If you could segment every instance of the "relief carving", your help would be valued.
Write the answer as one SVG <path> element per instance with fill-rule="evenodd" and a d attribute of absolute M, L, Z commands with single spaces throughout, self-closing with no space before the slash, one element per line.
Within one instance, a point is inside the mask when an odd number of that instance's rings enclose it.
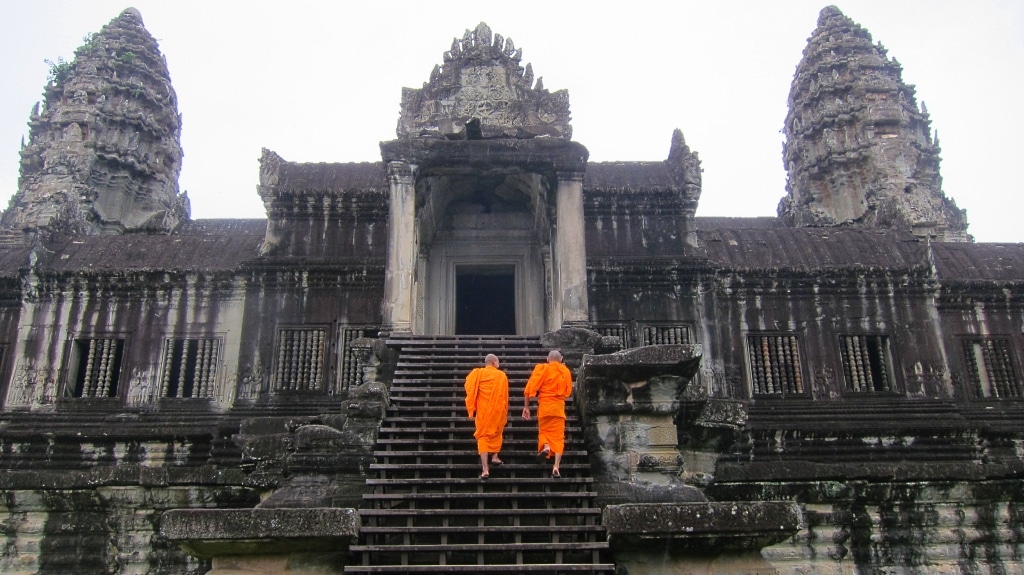
<path fill-rule="evenodd" d="M 44 405 L 52 405 L 56 402 L 57 378 L 55 373 L 44 369 L 36 369 L 28 365 L 18 365 L 12 378 L 10 391 L 8 395 L 7 406 L 16 407 L 26 407 Z"/>
<path fill-rule="evenodd" d="M 462 39 L 455 39 L 450 50 L 444 54 L 444 65 L 433 69 L 429 81 L 420 89 L 403 89 L 401 112 L 397 133 L 399 137 L 443 137 L 451 139 L 474 138 L 472 134 L 467 136 L 464 126 L 471 121 L 479 121 L 481 125 L 480 137 L 532 138 L 540 135 L 570 139 L 568 95 L 566 91 L 548 92 L 539 78 L 535 82 L 532 66 L 520 66 L 521 53 L 510 40 L 492 32 L 485 24 L 480 24 L 475 30 L 466 32 Z"/>
<path fill-rule="evenodd" d="M 244 400 L 254 400 L 259 398 L 262 394 L 266 372 L 266 370 L 257 354 L 249 373 L 241 376 L 239 381 L 237 398 Z"/>

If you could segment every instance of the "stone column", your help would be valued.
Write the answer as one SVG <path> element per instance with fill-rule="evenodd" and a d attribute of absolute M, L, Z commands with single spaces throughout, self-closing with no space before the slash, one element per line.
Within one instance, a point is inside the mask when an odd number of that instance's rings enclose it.
<path fill-rule="evenodd" d="M 560 325 L 551 326 L 552 330 L 564 327 L 587 327 L 589 323 L 589 310 L 587 286 L 585 237 L 583 206 L 583 172 L 558 172 L 554 257 L 555 269 L 553 310 L 555 319 L 561 321 Z M 560 307 L 561 313 L 557 313 Z"/>
<path fill-rule="evenodd" d="M 411 333 L 415 298 L 414 292 L 417 251 L 417 241 L 415 231 L 415 178 L 416 166 L 403 162 L 392 161 L 388 163 L 388 178 L 390 190 L 390 200 L 388 222 L 388 242 L 383 305 L 383 331 L 387 333 Z"/>

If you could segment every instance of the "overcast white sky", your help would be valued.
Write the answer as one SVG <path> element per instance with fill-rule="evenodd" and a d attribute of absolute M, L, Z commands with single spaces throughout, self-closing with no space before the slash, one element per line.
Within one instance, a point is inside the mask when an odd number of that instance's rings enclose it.
<path fill-rule="evenodd" d="M 557 2 L 551 0 L 407 2 L 144 0 L 36 0 L 0 2 L 0 207 L 16 191 L 20 144 L 32 105 L 40 99 L 48 68 L 43 59 L 71 58 L 85 35 L 97 31 L 129 5 L 138 8 L 167 60 L 183 119 L 181 188 L 189 191 L 194 218 L 266 217 L 256 190 L 260 149 L 266 147 L 295 162 L 378 161 L 380 141 L 394 139 L 402 86 L 420 87 L 455 37 L 485 20 L 494 32 L 512 39 L 549 90 L 569 89 L 575 140 L 589 148 L 591 161 L 665 159 L 674 127 L 682 129 L 688 144 L 700 154 L 705 175 L 698 216 L 772 216 L 785 190 L 781 132 L 792 75 L 825 1 Z M 844 0 L 835 4 L 874 35 L 903 66 L 904 81 L 915 84 L 941 140 L 943 191 L 968 212 L 969 232 L 983 242 L 1024 242 L 1024 228 L 1019 223 L 1024 201 L 1019 169 L 1024 163 L 1024 0 Z"/>

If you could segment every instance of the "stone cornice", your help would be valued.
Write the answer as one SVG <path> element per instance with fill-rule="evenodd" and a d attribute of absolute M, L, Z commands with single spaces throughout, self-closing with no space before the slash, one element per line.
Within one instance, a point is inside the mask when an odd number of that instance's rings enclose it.
<path fill-rule="evenodd" d="M 418 166 L 420 176 L 438 173 L 472 173 L 481 169 L 506 169 L 512 172 L 533 172 L 548 176 L 554 181 L 558 172 L 585 172 L 589 151 L 581 144 L 556 138 L 463 140 L 454 141 L 435 138 L 422 138 L 386 141 L 379 144 L 384 162 L 402 162 Z"/>

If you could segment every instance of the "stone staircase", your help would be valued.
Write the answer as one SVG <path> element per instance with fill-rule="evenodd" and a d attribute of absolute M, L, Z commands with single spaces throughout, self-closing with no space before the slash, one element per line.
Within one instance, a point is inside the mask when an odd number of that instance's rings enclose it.
<path fill-rule="evenodd" d="M 526 421 L 521 418 L 523 389 L 534 364 L 545 359 L 546 351 L 535 337 L 491 336 L 441 336 L 426 338 L 391 338 L 388 345 L 400 351 L 391 393 L 392 403 L 381 426 L 361 513 L 360 543 L 350 547 L 355 556 L 345 573 L 614 573 L 614 565 L 601 562 L 608 546 L 595 500 L 581 429 L 570 399 L 567 405 L 567 439 L 558 480 L 550 475 L 551 462 L 536 458 L 536 418 Z M 510 415 L 501 455 L 504 465 L 491 467 L 490 480 L 481 480 L 472 421 L 467 418 L 464 402 L 464 378 L 472 368 L 482 366 L 485 354 L 496 353 L 510 381 Z"/>

